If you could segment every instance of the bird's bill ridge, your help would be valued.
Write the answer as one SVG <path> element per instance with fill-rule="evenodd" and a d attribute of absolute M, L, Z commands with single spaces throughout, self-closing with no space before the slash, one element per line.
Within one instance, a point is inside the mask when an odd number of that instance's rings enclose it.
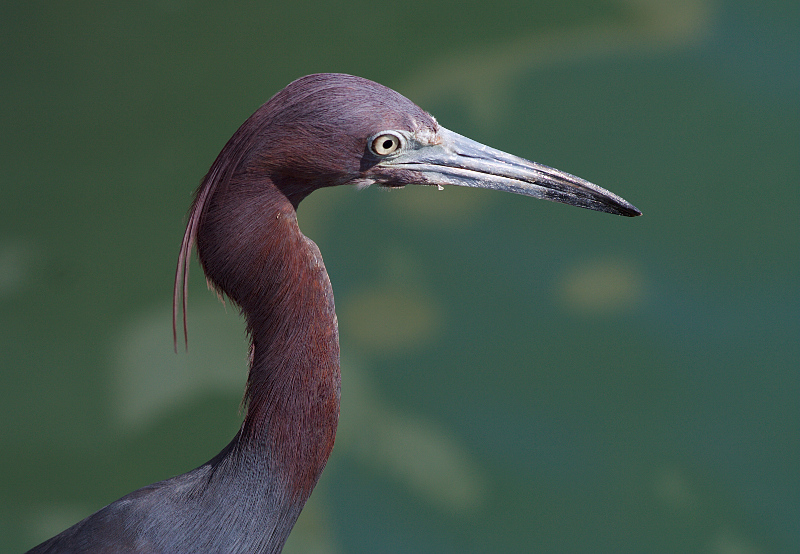
<path fill-rule="evenodd" d="M 634 206 L 620 197 L 590 182 L 565 172 L 500 151 L 439 126 L 437 143 L 410 148 L 391 160 L 386 160 L 384 164 L 422 174 L 429 185 L 451 185 L 491 189 L 515 193 L 624 216 L 638 216 L 642 213 Z"/>

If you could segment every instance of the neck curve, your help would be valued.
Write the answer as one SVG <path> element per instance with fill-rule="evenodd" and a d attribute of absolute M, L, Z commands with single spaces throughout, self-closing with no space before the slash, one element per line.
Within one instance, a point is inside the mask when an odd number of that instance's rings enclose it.
<path fill-rule="evenodd" d="M 333 446 L 339 413 L 340 378 L 338 332 L 331 286 L 318 247 L 299 231 L 294 204 L 270 181 L 239 180 L 235 178 L 216 189 L 201 208 L 196 236 L 199 258 L 210 283 L 239 306 L 247 322 L 247 330 L 251 340 L 250 365 L 246 394 L 247 410 L 243 424 L 235 440 L 212 461 L 245 476 L 239 482 L 250 490 L 242 491 L 242 497 L 267 494 L 271 512 L 284 520 L 272 523 L 285 530 L 284 541 L 321 474 Z M 260 479 L 247 479 L 255 473 Z"/>

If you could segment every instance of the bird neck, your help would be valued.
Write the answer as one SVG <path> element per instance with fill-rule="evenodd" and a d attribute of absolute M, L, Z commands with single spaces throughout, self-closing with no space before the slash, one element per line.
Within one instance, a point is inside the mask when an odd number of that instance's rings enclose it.
<path fill-rule="evenodd" d="M 247 411 L 241 430 L 235 441 L 236 458 L 251 462 L 258 458 L 272 483 L 264 483 L 270 494 L 278 494 L 301 509 L 318 480 L 333 446 L 339 413 L 340 378 L 338 332 L 331 285 L 318 247 L 299 231 L 294 204 L 271 182 L 232 184 L 216 192 L 207 207 L 198 229 L 197 242 L 201 262 L 210 281 L 239 305 L 246 319 L 251 342 L 250 367 L 246 391 Z"/>

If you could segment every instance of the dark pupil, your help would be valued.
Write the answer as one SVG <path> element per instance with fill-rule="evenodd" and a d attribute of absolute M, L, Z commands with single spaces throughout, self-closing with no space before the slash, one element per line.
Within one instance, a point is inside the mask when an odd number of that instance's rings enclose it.
<path fill-rule="evenodd" d="M 393 141 L 390 139 L 386 139 L 382 144 L 383 148 L 387 150 L 391 148 L 393 144 Z"/>

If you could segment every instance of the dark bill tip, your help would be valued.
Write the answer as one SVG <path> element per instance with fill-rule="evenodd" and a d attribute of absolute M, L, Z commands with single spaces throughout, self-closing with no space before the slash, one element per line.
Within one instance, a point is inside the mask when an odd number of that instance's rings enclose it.
<path fill-rule="evenodd" d="M 570 205 L 628 217 L 639 217 L 643 213 L 626 200 L 603 188 L 571 174 L 497 150 L 440 127 L 437 134 L 439 141 L 435 144 L 419 144 L 384 165 L 409 170 L 417 174 L 427 183 L 433 185 L 449 185 L 499 190 L 558 202 Z"/>

